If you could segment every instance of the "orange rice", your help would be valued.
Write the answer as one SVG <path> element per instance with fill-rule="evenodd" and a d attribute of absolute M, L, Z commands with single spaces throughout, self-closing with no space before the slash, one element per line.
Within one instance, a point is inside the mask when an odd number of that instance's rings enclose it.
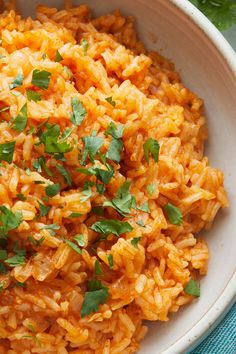
<path fill-rule="evenodd" d="M 209 166 L 207 157 L 203 155 L 204 143 L 207 136 L 202 100 L 184 86 L 172 63 L 154 52 L 147 52 L 137 38 L 132 17 L 124 18 L 119 11 L 93 20 L 87 5 L 74 8 L 68 6 L 63 11 L 39 5 L 36 20 L 23 19 L 12 10 L 4 12 L 0 17 L 1 46 L 0 51 L 0 109 L 7 108 L 0 113 L 0 144 L 15 141 L 15 148 L 12 163 L 2 161 L 0 168 L 0 204 L 23 218 L 18 226 L 8 232 L 6 249 L 8 258 L 15 255 L 14 244 L 18 240 L 18 248 L 27 251 L 23 263 L 9 268 L 5 262 L 6 272 L 0 273 L 0 353 L 15 354 L 21 353 L 98 354 L 133 353 L 139 350 L 140 342 L 148 331 L 142 320 L 167 321 L 172 312 L 177 312 L 179 308 L 195 299 L 183 290 L 190 280 L 206 274 L 209 255 L 206 242 L 198 235 L 204 228 L 209 229 L 219 209 L 229 205 L 223 184 L 223 173 Z M 115 171 L 103 194 L 99 194 L 94 184 L 97 178 L 93 175 L 89 176 L 75 169 L 92 167 L 93 163 L 87 159 L 86 166 L 81 166 L 79 154 L 84 148 L 82 137 L 95 133 L 104 140 L 100 152 L 105 155 L 111 143 L 111 136 L 104 133 L 111 122 L 123 125 L 123 148 L 120 162 L 108 161 Z M 45 153 L 45 146 L 39 143 L 39 124 L 45 129 L 45 122 L 59 125 L 61 134 L 68 128 L 72 130 L 66 141 L 71 147 L 62 160 L 57 160 L 54 155 Z M 147 203 L 150 213 L 133 207 L 130 215 L 121 216 L 113 207 L 104 207 L 104 216 L 94 214 L 94 208 L 112 200 L 125 180 L 131 181 L 130 191 L 138 206 Z M 108 289 L 109 297 L 98 305 L 98 310 L 81 317 L 81 310 L 89 280 L 95 277 Z M 111 233 L 103 240 L 99 240 L 99 234 L 91 229 L 92 224 L 105 218 L 128 222 L 133 228 L 117 237 Z M 51 74 L 48 89 L 43 90 L 31 84 L 34 69 L 47 71 Z M 71 120 L 72 100 L 76 97 L 87 112 L 81 125 L 73 125 Z M 145 159 L 143 145 L 149 138 L 156 139 L 160 146 L 158 163 L 149 153 L 149 164 Z M 15 118 L 27 103 L 28 125 L 20 132 L 13 129 L 11 117 Z M 163 209 L 169 202 L 181 211 L 183 222 L 178 225 L 172 224 Z M 59 182 L 61 190 L 55 196 L 45 199 L 45 187 Z M 78 234 L 84 237 L 80 255 L 68 243 Z M 41 96 L 41 101 L 28 100 L 26 93 L 29 88 Z M 23 83 L 15 88 L 8 88 L 20 72 L 24 78 Z M 56 164 L 63 166 L 71 178 L 71 187 L 57 168 Z M 97 153 L 94 165 L 105 171 L 104 162 Z M 49 210 L 46 215 L 39 215 L 39 202 Z M 45 160 L 41 168 L 36 168 L 35 161 L 43 156 Z M 95 262 L 100 265 L 101 276 L 94 273 Z M 84 184 L 90 180 L 89 195 L 85 195 Z M 54 61 L 58 50 L 62 59 Z M 45 225 L 57 225 L 53 231 Z M 113 266 L 108 263 L 112 256 Z"/>

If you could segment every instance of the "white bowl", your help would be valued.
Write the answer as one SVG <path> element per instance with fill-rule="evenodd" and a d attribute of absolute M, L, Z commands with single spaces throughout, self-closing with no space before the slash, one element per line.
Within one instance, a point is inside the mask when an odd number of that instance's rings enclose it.
<path fill-rule="evenodd" d="M 173 61 L 180 72 L 185 85 L 194 91 L 204 99 L 209 130 L 209 138 L 206 151 L 212 165 L 223 170 L 225 174 L 225 182 L 230 200 L 230 209 L 219 214 L 211 231 L 205 233 L 210 250 L 209 274 L 201 281 L 201 298 L 172 316 L 168 323 L 152 323 L 148 334 L 141 347 L 140 353 L 145 354 L 173 354 L 182 353 L 195 347 L 214 327 L 219 321 L 233 302 L 236 294 L 236 279 L 235 260 L 236 238 L 236 111 L 236 54 L 223 37 L 207 19 L 187 0 L 82 0 L 73 3 L 88 3 L 96 14 L 103 14 L 118 8 L 126 15 L 134 15 L 137 20 L 137 28 L 141 38 L 149 48 L 161 50 L 163 54 Z M 54 7 L 62 5 L 63 1 L 58 0 L 38 1 L 30 1 L 20 0 L 21 8 L 25 15 L 32 15 L 36 3 L 44 3 Z"/>

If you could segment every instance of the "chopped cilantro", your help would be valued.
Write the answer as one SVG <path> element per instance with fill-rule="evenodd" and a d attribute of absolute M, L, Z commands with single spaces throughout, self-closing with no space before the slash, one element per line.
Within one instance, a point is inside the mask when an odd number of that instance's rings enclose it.
<path fill-rule="evenodd" d="M 34 160 L 33 165 L 34 168 L 40 173 L 42 172 L 42 168 L 51 178 L 53 176 L 52 173 L 48 167 L 47 167 L 45 158 L 46 157 L 42 156 L 40 157 L 36 160 Z"/>
<path fill-rule="evenodd" d="M 0 250 L 0 260 L 3 261 L 7 259 L 7 251 L 5 250 Z"/>
<path fill-rule="evenodd" d="M 14 213 L 9 209 L 5 206 L 1 205 L 3 206 L 0 206 L 0 212 L 1 210 L 0 219 L 1 224 L 0 229 L 0 235 L 4 235 L 11 230 L 15 229 L 21 224 L 22 220 L 22 214 L 19 212 Z"/>
<path fill-rule="evenodd" d="M 131 232 L 133 229 L 133 227 L 127 222 L 122 222 L 118 220 L 110 219 L 106 219 L 104 220 L 98 221 L 91 226 L 91 228 L 92 230 L 106 235 L 113 234 L 117 236 L 118 237 L 122 234 L 127 232 Z"/>
<path fill-rule="evenodd" d="M 27 104 L 25 103 L 22 107 L 19 113 L 16 118 L 15 118 L 13 122 L 13 126 L 12 129 L 13 129 L 19 132 L 22 132 L 25 128 L 27 124 L 28 117 L 27 110 Z"/>
<path fill-rule="evenodd" d="M 145 227 L 145 225 L 143 221 L 144 220 L 139 220 L 135 223 L 138 225 L 142 227 Z"/>
<path fill-rule="evenodd" d="M 140 206 L 138 207 L 137 208 L 137 209 L 143 211 L 147 213 L 151 213 L 150 212 L 148 201 L 144 203 Z"/>
<path fill-rule="evenodd" d="M 49 73 L 48 71 L 35 69 L 32 74 L 32 80 L 31 82 L 33 85 L 42 89 L 48 89 L 49 84 L 51 75 L 50 71 Z"/>
<path fill-rule="evenodd" d="M 112 269 L 113 269 L 113 255 L 112 254 L 108 254 L 107 256 L 109 268 Z"/>
<path fill-rule="evenodd" d="M 84 52 L 84 55 L 87 55 L 87 52 L 89 45 L 86 39 L 83 38 L 81 42 Z"/>
<path fill-rule="evenodd" d="M 1 144 L 0 145 L 0 161 L 5 161 L 9 163 L 12 163 L 14 151 L 15 145 L 15 141 L 10 142 Z"/>
<path fill-rule="evenodd" d="M 91 212 L 96 215 L 103 216 L 104 214 L 104 210 L 102 206 L 98 206 L 96 207 L 92 207 Z"/>
<path fill-rule="evenodd" d="M 41 101 L 41 95 L 38 93 L 32 90 L 28 89 L 27 91 L 26 89 L 27 99 L 30 101 L 35 101 L 33 102 Z"/>
<path fill-rule="evenodd" d="M 2 263 L 0 263 L 0 273 L 3 274 L 7 274 L 7 270 L 6 266 Z M 1 288 L 0 290 L 1 292 Z"/>
<path fill-rule="evenodd" d="M 77 168 L 76 171 L 83 173 L 87 175 L 95 175 L 97 178 L 99 180 L 105 184 L 108 184 L 113 176 L 114 175 L 114 171 L 112 167 L 113 166 L 107 165 L 108 170 L 100 169 L 101 168 L 92 167 L 88 169 L 82 168 Z"/>
<path fill-rule="evenodd" d="M 45 193 L 46 191 L 47 196 L 52 197 L 53 197 L 59 193 L 60 189 L 60 184 L 58 183 L 49 185 L 45 188 Z"/>
<path fill-rule="evenodd" d="M 86 161 L 88 155 L 90 160 L 93 164 L 96 155 L 99 149 L 103 144 L 103 139 L 100 137 L 94 136 L 90 135 L 92 136 L 87 136 L 82 138 L 82 140 L 84 144 L 84 149 L 81 160 L 81 165 L 86 165 Z"/>
<path fill-rule="evenodd" d="M 16 248 L 14 250 L 16 254 L 15 255 L 11 257 L 4 261 L 11 267 L 15 267 L 19 265 L 23 265 L 25 262 L 25 257 L 26 251 L 24 249 L 20 249 Z"/>
<path fill-rule="evenodd" d="M 25 288 L 26 288 L 26 283 L 24 282 L 16 282 L 14 285 L 18 287 Z"/>
<path fill-rule="evenodd" d="M 106 156 L 109 159 L 118 163 L 119 163 L 121 159 L 121 155 L 123 148 L 124 145 L 122 140 L 120 139 L 112 138 L 111 142 L 107 151 Z"/>
<path fill-rule="evenodd" d="M 81 197 L 80 200 L 82 203 L 89 199 L 90 197 L 91 199 L 92 194 L 92 190 L 90 185 L 87 183 L 85 183 L 85 185 L 82 191 L 82 193 L 84 196 L 85 197 Z"/>
<path fill-rule="evenodd" d="M 95 263 L 94 268 L 96 277 L 97 276 L 102 275 L 103 274 L 100 264 L 98 260 L 96 260 Z"/>
<path fill-rule="evenodd" d="M 159 156 L 159 151 L 160 147 L 158 141 L 152 138 L 150 138 L 143 144 L 144 156 L 148 164 L 149 162 L 149 154 L 151 154 L 155 162 L 158 162 Z"/>
<path fill-rule="evenodd" d="M 46 206 L 43 204 L 39 202 L 37 203 L 39 203 L 40 213 L 40 217 L 46 216 L 49 212 L 51 208 L 50 206 Z"/>
<path fill-rule="evenodd" d="M 112 106 L 115 107 L 116 106 L 116 102 L 114 100 L 113 102 L 112 96 L 108 97 L 104 99 Z"/>
<path fill-rule="evenodd" d="M 114 138 L 117 139 L 121 139 L 123 135 L 124 126 L 121 124 L 117 125 L 113 122 L 111 122 L 107 128 L 105 132 L 106 135 L 110 135 Z"/>
<path fill-rule="evenodd" d="M 63 59 L 59 51 L 57 49 L 54 60 L 55 62 L 59 62 L 63 60 Z"/>
<path fill-rule="evenodd" d="M 73 97 L 71 102 L 72 108 L 72 112 L 73 112 L 70 119 L 72 122 L 74 124 L 78 126 L 82 123 L 87 113 L 87 112 L 83 105 L 77 97 Z"/>
<path fill-rule="evenodd" d="M 131 244 L 136 248 L 138 248 L 138 243 L 140 242 L 141 238 L 142 237 L 137 237 L 135 238 L 134 238 L 131 240 Z"/>
<path fill-rule="evenodd" d="M 76 218 L 82 216 L 82 215 L 83 214 L 74 212 L 70 214 L 69 217 L 72 218 Z"/>
<path fill-rule="evenodd" d="M 81 254 L 82 252 L 82 251 L 79 247 L 69 240 L 65 240 L 65 241 L 76 253 Z"/>
<path fill-rule="evenodd" d="M 105 186 L 102 184 L 97 183 L 96 186 L 97 192 L 100 194 L 104 194 L 105 190 Z"/>
<path fill-rule="evenodd" d="M 58 171 L 63 177 L 65 182 L 70 186 L 72 185 L 72 180 L 70 175 L 68 171 L 61 165 L 56 165 L 56 168 Z"/>
<path fill-rule="evenodd" d="M 34 245 L 34 246 L 39 247 L 40 247 L 43 242 L 44 242 L 45 238 L 46 237 L 42 237 L 38 240 L 35 239 L 31 236 L 29 236 L 28 239 L 28 241 Z"/>
<path fill-rule="evenodd" d="M 178 226 L 182 225 L 182 214 L 180 209 L 176 207 L 172 204 L 171 203 L 167 203 L 164 207 L 164 211 L 166 214 L 170 223 L 175 224 L 173 225 L 178 225 Z"/>
<path fill-rule="evenodd" d="M 79 234 L 75 236 L 74 235 L 74 239 L 76 242 L 80 247 L 84 247 L 85 245 L 84 235 L 83 234 Z"/>
<path fill-rule="evenodd" d="M 61 227 L 55 224 L 48 224 L 50 225 L 46 225 L 41 228 L 41 230 L 44 229 L 50 230 L 49 231 L 51 234 L 52 235 L 54 236 L 55 234 L 54 230 L 59 230 L 60 228 Z"/>
<path fill-rule="evenodd" d="M 11 90 L 12 89 L 13 89 L 22 85 L 23 83 L 24 78 L 23 74 L 19 73 L 15 78 L 9 86 Z"/>
<path fill-rule="evenodd" d="M 130 194 L 129 190 L 131 182 L 130 182 L 126 180 L 123 185 L 119 188 L 115 198 L 110 202 L 111 201 L 105 201 L 103 205 L 107 207 L 108 206 L 112 207 L 118 211 L 121 215 L 126 216 L 126 214 L 130 214 L 131 212 L 131 208 L 133 208 L 134 204 L 134 197 Z"/>
<path fill-rule="evenodd" d="M 155 185 L 156 184 L 152 183 L 147 186 L 147 190 L 150 196 L 153 195 L 153 194 L 155 190 Z"/>
<path fill-rule="evenodd" d="M 100 280 L 92 280 L 88 282 L 88 290 L 85 294 L 83 304 L 82 302 L 81 315 L 82 318 L 88 315 L 97 311 L 98 311 L 100 305 L 105 303 L 109 297 L 108 288 L 103 285 Z"/>
<path fill-rule="evenodd" d="M 17 194 L 16 193 L 16 197 L 22 201 L 25 201 L 27 198 L 21 193 Z"/>
<path fill-rule="evenodd" d="M 190 280 L 185 287 L 184 290 L 186 294 L 191 295 L 196 297 L 200 297 L 200 288 L 196 281 L 195 281 L 191 278 Z"/>

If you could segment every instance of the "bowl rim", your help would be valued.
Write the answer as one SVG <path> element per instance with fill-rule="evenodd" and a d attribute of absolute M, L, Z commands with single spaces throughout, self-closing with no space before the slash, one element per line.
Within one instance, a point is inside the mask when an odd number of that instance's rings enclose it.
<path fill-rule="evenodd" d="M 181 354 L 186 353 L 192 350 L 206 338 L 214 329 L 224 317 L 236 300 L 236 266 L 234 272 L 221 294 L 218 298 L 207 311 L 198 321 L 195 325 L 191 328 L 168 348 L 161 353 L 163 354 Z M 188 0 L 169 0 L 170 4 L 175 7 L 187 16 L 204 34 L 211 42 L 215 47 L 225 62 L 235 78 L 236 78 L 236 53 L 224 37 L 219 31 L 208 19 L 204 14 L 200 11 Z"/>

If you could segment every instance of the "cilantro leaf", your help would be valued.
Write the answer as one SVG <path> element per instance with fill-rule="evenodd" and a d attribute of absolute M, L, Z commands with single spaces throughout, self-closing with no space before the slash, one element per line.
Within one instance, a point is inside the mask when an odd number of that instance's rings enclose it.
<path fill-rule="evenodd" d="M 82 252 L 82 250 L 75 244 L 69 240 L 65 240 L 65 241 L 76 253 L 81 254 Z"/>
<path fill-rule="evenodd" d="M 119 188 L 115 198 L 114 199 L 113 198 L 111 202 L 107 201 L 104 202 L 103 206 L 108 206 L 112 207 L 118 211 L 121 215 L 126 216 L 126 214 L 130 214 L 131 213 L 131 209 L 133 206 L 134 201 L 134 197 L 130 194 L 129 190 L 131 182 L 126 180 L 123 185 Z"/>
<path fill-rule="evenodd" d="M 16 197 L 22 201 L 25 201 L 27 198 L 21 193 L 17 194 L 16 193 Z"/>
<path fill-rule="evenodd" d="M 9 86 L 11 90 L 12 89 L 13 89 L 22 85 L 23 83 L 24 78 L 23 74 L 19 73 L 15 78 Z"/>
<path fill-rule="evenodd" d="M 156 184 L 152 183 L 147 186 L 147 190 L 150 196 L 153 195 L 153 194 L 155 190 L 155 185 Z"/>
<path fill-rule="evenodd" d="M 12 163 L 14 151 L 15 145 L 15 141 L 10 142 L 1 144 L 0 145 L 0 161 L 5 161 L 9 163 Z"/>
<path fill-rule="evenodd" d="M 74 124 L 78 126 L 82 123 L 87 113 L 87 112 L 83 105 L 77 97 L 73 97 L 71 102 L 72 108 L 72 112 L 73 112 L 70 119 L 72 122 Z"/>
<path fill-rule="evenodd" d="M 96 277 L 97 276 L 102 275 L 103 274 L 99 261 L 96 259 L 94 267 Z"/>
<path fill-rule="evenodd" d="M 3 261 L 7 259 L 7 251 L 5 250 L 0 250 L 0 260 Z"/>
<path fill-rule="evenodd" d="M 116 102 L 114 100 L 113 102 L 112 96 L 108 97 L 104 99 L 112 106 L 115 107 L 116 106 Z"/>
<path fill-rule="evenodd" d="M 2 263 L 0 263 L 0 274 L 7 274 L 7 270 L 6 266 Z M 0 285 L 0 293 L 1 291 L 1 283 Z"/>
<path fill-rule="evenodd" d="M 25 262 L 25 256 L 21 254 L 17 254 L 11 257 L 6 260 L 5 259 L 5 263 L 6 263 L 11 267 L 15 267 L 19 265 L 23 265 Z"/>
<path fill-rule="evenodd" d="M 92 207 L 91 212 L 95 214 L 96 215 L 102 216 L 104 215 L 104 211 L 102 206 L 95 206 L 97 207 Z"/>
<path fill-rule="evenodd" d="M 20 132 L 24 131 L 25 127 L 26 127 L 28 118 L 27 109 L 27 104 L 25 103 L 22 107 L 19 113 L 16 118 L 15 118 L 13 122 L 13 127 L 11 128 L 17 131 Z"/>
<path fill-rule="evenodd" d="M 191 295 L 196 297 L 200 297 L 200 288 L 196 281 L 195 281 L 191 278 L 190 280 L 185 287 L 184 290 L 186 294 Z"/>
<path fill-rule="evenodd" d="M 149 153 L 151 154 L 155 162 L 158 162 L 159 156 L 159 151 L 160 147 L 158 141 L 152 138 L 150 138 L 143 144 L 144 156 L 145 158 L 148 163 L 149 163 Z"/>
<path fill-rule="evenodd" d="M 82 203 L 89 199 L 90 197 L 91 199 L 92 193 L 91 186 L 87 184 L 88 185 L 85 185 L 82 191 L 82 193 L 84 196 L 85 197 L 81 197 L 80 200 Z"/>
<path fill-rule="evenodd" d="M 40 213 L 40 217 L 46 216 L 47 215 L 51 208 L 50 206 L 46 206 L 43 204 L 39 202 L 37 203 L 39 203 Z"/>
<path fill-rule="evenodd" d="M 45 189 L 45 191 L 48 197 L 53 197 L 59 193 L 60 189 L 60 184 L 58 183 L 54 184 L 52 184 L 47 186 Z"/>
<path fill-rule="evenodd" d="M 49 84 L 51 75 L 50 71 L 49 73 L 48 71 L 35 69 L 32 74 L 32 80 L 31 82 L 33 85 L 42 89 L 48 89 Z"/>
<path fill-rule="evenodd" d="M 89 156 L 90 161 L 93 163 L 96 155 L 99 149 L 103 144 L 103 140 L 101 137 L 93 136 L 85 136 L 87 137 L 83 137 L 82 140 L 84 144 L 84 149 L 81 160 L 81 165 L 85 165 L 86 163 L 87 156 Z"/>
<path fill-rule="evenodd" d="M 82 214 L 80 213 L 73 212 L 68 216 L 71 218 L 76 218 L 82 216 Z"/>
<path fill-rule="evenodd" d="M 112 138 L 111 142 L 107 151 L 106 156 L 109 159 L 118 163 L 119 163 L 121 159 L 121 155 L 123 148 L 124 145 L 122 140 L 120 139 Z"/>
<path fill-rule="evenodd" d="M 36 102 L 41 101 L 41 95 L 38 93 L 32 90 L 28 89 L 27 91 L 26 89 L 27 98 L 29 101 L 33 101 Z"/>
<path fill-rule="evenodd" d="M 138 243 L 140 242 L 141 238 L 142 237 L 137 237 L 135 238 L 134 238 L 131 240 L 131 244 L 136 248 L 138 248 Z"/>
<path fill-rule="evenodd" d="M 150 212 L 148 201 L 144 203 L 140 206 L 138 207 L 137 208 L 137 209 L 143 211 L 147 213 L 151 213 Z"/>
<path fill-rule="evenodd" d="M 178 225 L 178 226 L 182 225 L 182 215 L 181 210 L 170 203 L 167 203 L 164 207 L 164 211 L 166 214 L 170 223 L 175 224 L 173 225 Z"/>
<path fill-rule="evenodd" d="M 113 269 L 113 255 L 112 254 L 108 254 L 107 256 L 109 268 L 112 269 Z"/>
<path fill-rule="evenodd" d="M 121 124 L 117 125 L 116 126 L 114 122 L 111 122 L 107 128 L 105 132 L 106 135 L 111 135 L 113 138 L 117 139 L 121 139 L 123 135 L 124 126 Z"/>
<path fill-rule="evenodd" d="M 0 229 L 0 234 L 5 234 L 11 230 L 15 229 L 21 224 L 22 220 L 22 214 L 19 212 L 14 213 L 9 209 L 5 206 L 1 205 L 3 206 L 0 206 L 0 212 L 1 210 L 0 219 L 1 224 Z"/>
<path fill-rule="evenodd" d="M 143 221 L 144 220 L 139 220 L 135 223 L 138 225 L 142 227 L 145 227 L 145 225 Z"/>
<path fill-rule="evenodd" d="M 61 165 L 56 165 L 56 168 L 58 171 L 63 177 L 65 182 L 70 186 L 72 185 L 72 180 L 70 175 L 68 171 Z"/>
<path fill-rule="evenodd" d="M 98 180 L 99 180 L 105 184 L 108 184 L 113 176 L 114 174 L 114 170 L 112 167 L 112 166 L 107 165 L 108 169 L 109 170 L 105 170 L 98 168 L 94 167 L 88 168 L 90 169 L 82 168 L 77 168 L 76 171 L 83 173 L 86 175 L 88 175 L 92 176 L 92 175 L 96 176 Z"/>
<path fill-rule="evenodd" d="M 46 164 L 46 161 L 44 156 L 39 157 L 37 160 L 34 160 L 33 165 L 34 168 L 40 173 L 42 172 L 42 168 L 51 178 L 53 176 L 52 172 L 49 169 Z"/>
<path fill-rule="evenodd" d="M 206 15 L 209 19 L 220 31 L 224 31 L 228 29 L 234 24 L 236 24 L 236 4 L 234 0 L 190 0 L 196 7 Z"/>
<path fill-rule="evenodd" d="M 91 228 L 92 230 L 106 235 L 113 234 L 117 236 L 118 237 L 122 234 L 127 232 L 131 232 L 133 229 L 133 227 L 127 222 L 122 222 L 118 220 L 110 219 L 106 219 L 104 220 L 98 221 L 91 226 Z"/>
<path fill-rule="evenodd" d="M 87 55 L 87 52 L 89 45 L 86 39 L 83 38 L 81 42 L 84 52 L 84 55 Z"/>
<path fill-rule="evenodd" d="M 59 51 L 57 49 L 54 60 L 55 62 L 59 62 L 63 60 L 63 59 Z"/>
<path fill-rule="evenodd" d="M 84 247 L 85 245 L 84 235 L 83 234 L 79 234 L 79 235 L 74 236 L 74 239 L 76 242 L 80 247 Z"/>
<path fill-rule="evenodd" d="M 96 280 L 97 281 L 90 281 L 88 284 L 88 290 L 85 294 L 83 304 L 82 302 L 81 315 L 82 318 L 88 315 L 97 311 L 98 311 L 100 305 L 105 303 L 109 297 L 108 288 L 103 285 L 100 281 Z"/>
<path fill-rule="evenodd" d="M 45 146 L 45 151 L 46 153 L 51 154 L 58 153 L 63 154 L 72 150 L 73 149 L 72 146 L 71 146 L 65 142 L 55 141 L 55 138 L 53 137 L 46 137 Z"/>

